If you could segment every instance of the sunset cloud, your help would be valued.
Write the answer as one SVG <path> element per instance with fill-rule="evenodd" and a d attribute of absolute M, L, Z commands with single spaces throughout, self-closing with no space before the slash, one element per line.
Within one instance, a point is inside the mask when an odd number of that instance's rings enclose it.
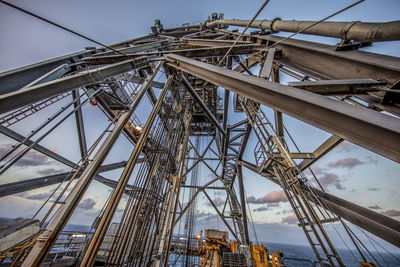
<path fill-rule="evenodd" d="M 260 207 L 253 209 L 254 212 L 258 212 L 270 210 L 269 209 L 267 206 L 262 206 L 264 207 Z"/>
<path fill-rule="evenodd" d="M 217 197 L 213 200 L 213 202 L 215 205 L 215 206 L 219 207 L 224 205 L 225 201 L 226 200 L 221 199 L 223 198 Z M 212 206 L 211 203 L 207 202 L 207 204 L 208 206 Z"/>
<path fill-rule="evenodd" d="M 80 205 L 79 203 L 78 208 L 85 210 L 93 210 L 96 204 L 96 201 L 94 199 L 90 198 L 87 198 L 80 202 Z"/>
<path fill-rule="evenodd" d="M 391 217 L 395 217 L 400 216 L 400 210 L 390 209 L 382 212 L 381 213 L 381 214 Z"/>
<path fill-rule="evenodd" d="M 286 217 L 282 218 L 282 223 L 293 224 L 297 224 L 298 222 L 297 217 L 293 214 L 291 215 L 290 215 Z"/>
<path fill-rule="evenodd" d="M 383 209 L 377 205 L 372 205 L 374 206 L 370 206 L 367 208 L 372 209 Z"/>
<path fill-rule="evenodd" d="M 328 163 L 328 167 L 333 168 L 344 168 L 351 169 L 357 166 L 365 164 L 365 162 L 358 160 L 360 159 L 354 158 L 343 158 L 345 159 L 336 160 L 338 161 Z"/>
<path fill-rule="evenodd" d="M 343 190 L 346 188 L 341 184 L 341 180 L 340 180 L 338 175 L 334 173 L 323 173 L 323 174 L 318 177 L 317 177 L 319 181 L 323 188 L 325 188 L 329 186 L 329 185 L 333 185 L 337 188 L 335 189 Z"/>
<path fill-rule="evenodd" d="M 253 196 L 248 197 L 247 202 L 253 204 L 259 204 L 272 203 L 287 202 L 287 198 L 283 190 L 281 191 L 274 191 L 267 193 L 264 197 L 258 198 L 257 198 Z"/>

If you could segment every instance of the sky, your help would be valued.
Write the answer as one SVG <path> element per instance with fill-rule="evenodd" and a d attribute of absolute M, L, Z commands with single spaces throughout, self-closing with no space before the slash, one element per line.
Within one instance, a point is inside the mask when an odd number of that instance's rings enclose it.
<path fill-rule="evenodd" d="M 178 26 L 187 22 L 191 23 L 202 22 L 213 12 L 223 12 L 226 18 L 250 19 L 264 1 L 215 0 L 195 1 L 104 1 L 79 1 L 39 0 L 35 1 L 17 0 L 13 3 L 77 31 L 103 43 L 110 44 L 147 34 L 155 19 L 160 19 L 165 28 Z M 348 142 L 344 142 L 312 166 L 313 170 L 328 192 L 396 219 L 400 220 L 400 167 L 396 163 Z M 0 72 L 12 69 L 81 50 L 94 44 L 0 4 Z M 282 243 L 305 244 L 306 240 L 296 221 L 280 187 L 244 168 L 244 177 L 250 212 L 255 225 L 258 240 Z M 271 0 L 261 13 L 258 19 L 272 19 L 278 17 L 289 20 L 319 20 L 355 1 L 343 1 L 313 0 L 307 1 L 285 0 Z M 331 21 L 390 21 L 399 19 L 400 2 L 396 0 L 367 0 L 362 3 L 334 17 Z M 30 152 L 0 178 L 0 183 L 22 180 L 68 170 L 61 164 L 46 158 L 38 152 Z M 51 186 L 0 199 L 0 217 L 32 216 L 43 201 L 56 186 Z M 57 130 L 42 141 L 42 145 L 74 161 L 79 160 L 79 153 L 74 118 L 70 117 Z M 331 135 L 288 116 L 284 116 L 285 125 L 302 151 L 311 152 Z M 71 219 L 72 223 L 80 224 L 90 222 L 98 214 L 104 203 L 104 196 L 110 193 L 110 189 L 95 182 L 90 187 L 78 209 Z M 108 123 L 103 114 L 93 106 L 86 105 L 83 110 L 88 145 L 92 144 Z M 223 229 L 222 222 L 216 219 L 216 213 L 205 200 L 204 196 L 200 196 L 198 206 L 198 228 L 204 230 L 205 225 Z M 68 98 L 25 120 L 23 124 L 15 124 L 11 129 L 25 135 L 36 125 L 68 102 Z M 123 135 L 118 140 L 105 164 L 126 160 L 133 146 Z M 400 56 L 400 42 L 375 43 L 372 47 L 363 48 L 364 51 Z M 340 40 L 299 35 L 295 38 L 335 44 Z M 254 133 L 245 154 L 245 159 L 254 163 L 253 149 L 255 144 Z M 0 155 L 14 143 L 9 139 L 0 135 Z M 143 124 L 146 118 L 148 100 L 144 99 L 139 108 Z M 226 194 L 217 192 L 210 195 L 220 208 Z M 234 113 L 231 108 L 228 124 L 240 120 L 245 115 Z M 106 178 L 117 179 L 122 169 L 103 174 Z M 204 165 L 200 170 L 201 185 L 209 178 Z M 294 80 L 289 77 L 282 75 L 282 84 Z M 265 107 L 265 112 L 272 118 L 272 111 Z M 379 241 L 393 251 L 398 251 L 384 242 Z M 163 81 L 162 74 L 155 79 Z"/>

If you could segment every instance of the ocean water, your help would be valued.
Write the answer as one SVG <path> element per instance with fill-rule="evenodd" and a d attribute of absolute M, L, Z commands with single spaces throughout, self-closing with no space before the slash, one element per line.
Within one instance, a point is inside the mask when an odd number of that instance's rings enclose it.
<path fill-rule="evenodd" d="M 293 266 L 304 267 L 312 266 L 314 264 L 306 260 L 310 260 L 314 263 L 317 260 L 310 246 L 304 246 L 288 244 L 272 243 L 267 242 L 262 244 L 267 248 L 271 254 L 276 251 L 283 253 L 283 258 L 285 265 L 289 267 Z M 389 266 L 400 267 L 400 253 L 394 254 L 398 259 L 385 252 L 381 252 L 378 254 L 373 252 L 374 257 L 379 261 L 380 266 Z M 337 249 L 339 254 L 346 266 L 353 267 L 360 266 L 358 262 L 354 259 L 351 252 L 345 249 Z M 90 230 L 90 226 L 72 224 L 68 224 L 65 228 L 66 231 L 86 232 Z M 182 261 L 182 257 L 181 257 L 175 262 L 176 259 L 177 255 L 171 255 L 169 261 L 170 266 L 172 266 L 174 262 L 176 266 L 181 266 Z M 9 218 L 0 218 L 0 224 L 9 220 Z M 305 261 L 298 261 L 290 260 L 289 258 L 303 259 Z M 357 251 L 352 251 L 354 255 L 358 256 Z M 316 266 L 320 266 L 317 263 Z"/>
<path fill-rule="evenodd" d="M 317 261 L 317 260 L 310 246 L 303 246 L 287 244 L 269 243 L 264 243 L 265 247 L 269 250 L 270 254 L 276 250 L 284 254 L 284 262 L 288 266 L 313 266 L 312 263 L 305 261 L 297 261 L 286 259 L 285 258 L 295 258 L 314 261 L 313 262 Z M 379 262 L 380 266 L 400 266 L 400 261 L 395 258 L 389 254 L 385 252 L 379 252 L 379 254 L 372 252 L 374 256 Z M 358 257 L 357 251 L 353 251 L 351 252 L 346 249 L 337 249 L 340 256 L 346 266 L 360 266 L 360 264 L 356 261 L 352 255 L 352 253 L 357 257 Z M 398 254 L 393 254 L 400 259 L 400 253 Z M 319 267 L 319 264 L 315 265 Z"/>

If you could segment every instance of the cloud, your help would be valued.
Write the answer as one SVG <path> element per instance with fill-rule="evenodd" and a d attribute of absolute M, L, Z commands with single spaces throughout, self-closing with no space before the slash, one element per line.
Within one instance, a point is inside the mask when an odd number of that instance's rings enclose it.
<path fill-rule="evenodd" d="M 87 198 L 82 201 L 81 202 L 78 206 L 78 208 L 85 210 L 93 210 L 96 204 L 95 200 L 91 198 Z"/>
<path fill-rule="evenodd" d="M 364 189 L 367 189 L 365 190 L 372 191 L 379 191 L 382 189 L 380 188 L 368 187 Z"/>
<path fill-rule="evenodd" d="M 43 201 L 48 199 L 52 194 L 51 200 L 55 200 L 56 198 L 57 193 L 54 194 L 52 195 L 53 191 L 49 191 L 41 193 L 33 194 L 32 195 L 27 192 L 21 192 L 14 195 L 28 200 L 36 200 Z"/>
<path fill-rule="evenodd" d="M 36 172 L 40 175 L 46 176 L 50 175 L 63 173 L 69 170 L 66 169 L 64 168 L 59 169 L 55 168 L 43 168 L 45 169 L 41 169 Z"/>
<path fill-rule="evenodd" d="M 45 165 L 48 163 L 49 159 L 48 157 L 38 152 L 30 150 L 28 153 L 27 153 L 20 159 L 15 163 L 15 166 L 25 167 L 30 166 L 40 166 Z"/>
<path fill-rule="evenodd" d="M 14 166 L 22 167 L 41 166 L 48 165 L 51 161 L 51 159 L 47 156 L 43 154 L 32 149 L 30 149 L 27 153 L 14 164 Z M 7 152 L 13 145 L 14 144 L 1 144 L 0 147 L 0 155 L 1 155 Z M 16 153 L 18 153 L 22 151 L 27 147 L 23 147 L 18 148 L 12 155 L 16 155 Z M 55 151 L 54 147 L 52 149 Z"/>
<path fill-rule="evenodd" d="M 34 200 L 45 200 L 50 197 L 51 193 L 38 193 L 40 194 L 29 195 L 25 195 L 24 198 Z"/>
<path fill-rule="evenodd" d="M 374 164 L 378 164 L 378 160 L 377 156 L 367 156 L 366 158 L 368 162 Z"/>
<path fill-rule="evenodd" d="M 356 158 L 345 158 L 337 161 L 328 163 L 328 167 L 333 168 L 344 168 L 351 169 L 359 165 L 362 165 L 366 163 Z"/>
<path fill-rule="evenodd" d="M 323 175 L 321 175 L 319 179 L 318 179 L 323 188 L 327 187 L 332 184 L 338 189 L 340 190 L 344 190 L 345 188 L 341 183 L 341 181 L 336 173 L 323 173 Z"/>
<path fill-rule="evenodd" d="M 247 202 L 253 204 L 259 204 L 272 203 L 287 202 L 287 198 L 283 190 L 281 191 L 274 191 L 270 192 L 263 197 L 261 198 L 256 198 L 253 196 L 248 197 Z"/>
<path fill-rule="evenodd" d="M 213 201 L 213 202 L 215 205 L 215 206 L 219 207 L 224 205 L 225 204 L 225 200 L 221 199 L 220 197 L 216 197 Z M 210 202 L 207 202 L 208 207 L 209 206 L 212 206 Z"/>
<path fill-rule="evenodd" d="M 217 215 L 209 212 L 205 212 L 201 211 L 203 212 L 199 212 L 195 214 L 196 220 L 200 220 L 205 219 L 212 217 L 214 217 Z"/>
<path fill-rule="evenodd" d="M 390 209 L 382 212 L 381 213 L 381 214 L 391 217 L 393 217 L 400 216 L 400 210 Z"/>
<path fill-rule="evenodd" d="M 260 207 L 253 209 L 254 212 L 258 212 L 270 210 L 269 209 L 267 206 L 262 206 L 264 207 Z"/>
<path fill-rule="evenodd" d="M 394 190 L 389 190 L 389 194 L 393 196 L 398 195 L 398 191 Z"/>
<path fill-rule="evenodd" d="M 370 206 L 367 208 L 372 209 L 383 209 L 377 205 L 372 205 L 374 206 Z"/>
<path fill-rule="evenodd" d="M 324 173 L 326 170 L 325 168 L 315 167 L 311 167 L 313 168 L 308 168 L 304 173 L 308 175 L 312 175 L 311 171 L 309 170 L 311 169 L 313 173 L 317 176 L 318 176 Z"/>
<path fill-rule="evenodd" d="M 313 167 L 312 170 L 315 175 L 322 186 L 324 189 L 328 186 L 333 184 L 337 189 L 342 190 L 346 189 L 341 183 L 342 181 L 337 174 L 329 172 L 328 173 L 328 168 Z M 306 174 L 310 176 L 312 175 L 310 171 L 306 169 L 305 174 Z"/>
<path fill-rule="evenodd" d="M 293 214 L 291 215 L 290 215 L 286 217 L 282 218 L 282 223 L 293 224 L 297 224 L 298 222 L 297 217 Z"/>
<path fill-rule="evenodd" d="M 340 152 L 349 152 L 353 151 L 357 147 L 351 143 L 347 141 L 343 141 L 338 147 L 337 151 Z"/>

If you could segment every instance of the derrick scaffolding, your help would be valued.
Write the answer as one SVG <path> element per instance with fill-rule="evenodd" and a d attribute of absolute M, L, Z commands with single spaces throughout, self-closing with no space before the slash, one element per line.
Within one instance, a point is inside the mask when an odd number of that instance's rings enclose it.
<path fill-rule="evenodd" d="M 303 173 L 344 139 L 400 163 L 400 100 L 399 96 L 400 58 L 359 51 L 361 47 L 376 41 L 400 40 L 400 21 L 384 23 L 283 21 L 279 19 L 258 21 L 224 20 L 223 15 L 214 13 L 205 23 L 166 29 L 158 19 L 148 35 L 104 47 L 92 48 L 0 74 L 0 123 L 0 132 L 17 142 L 2 156 L 1 175 L 31 150 L 35 150 L 71 168 L 69 172 L 4 184 L 0 185 L 0 197 L 55 184 L 62 190 L 54 193 L 57 200 L 44 207 L 46 216 L 40 218 L 41 230 L 29 238 L 29 244 L 18 250 L 13 245 L 8 248 L 14 264 L 25 266 L 37 266 L 50 261 L 66 261 L 71 259 L 55 255 L 52 249 L 91 183 L 95 180 L 113 188 L 105 205 L 79 249 L 73 251 L 71 265 L 89 266 L 95 264 L 141 266 L 167 266 L 172 253 L 181 256 L 187 267 L 193 261 L 190 257 L 201 256 L 191 240 L 195 228 L 196 200 L 202 194 L 237 242 L 250 265 L 253 259 L 249 256 L 251 248 L 245 193 L 242 168 L 247 168 L 281 186 L 321 266 L 345 265 L 323 224 L 336 222 L 345 229 L 357 250 L 361 262 L 377 262 L 347 224 L 352 224 L 396 246 L 400 247 L 400 222 L 328 193 L 309 182 Z M 314 151 L 290 151 L 287 143 L 293 141 L 283 125 L 283 113 L 333 134 Z M 73 114 L 75 119 L 81 155 L 80 162 L 74 162 L 41 145 L 41 141 Z M 98 106 L 111 122 L 95 143 L 88 147 L 81 107 L 89 102 Z M 70 96 L 72 100 L 25 136 L 14 131 L 12 126 Z M 135 145 L 127 161 L 104 164 L 105 159 L 122 133 Z M 341 42 L 336 46 L 276 36 L 279 31 L 297 32 L 339 38 Z M 146 123 L 142 126 L 135 111 L 146 94 L 152 105 Z M 255 136 L 254 163 L 242 159 L 252 131 Z M 210 197 L 211 190 L 222 190 L 227 195 L 222 209 Z M 182 220 L 185 225 L 186 243 L 182 244 L 174 237 L 174 230 Z M 122 168 L 123 172 L 117 181 L 105 178 L 100 173 Z M 247 34 L 228 29 L 228 25 L 247 26 L 258 30 Z M 209 179 L 205 184 L 199 184 L 199 164 L 207 170 Z M 286 85 L 280 83 L 280 72 L 300 80 Z M 112 223 L 124 195 L 123 213 L 117 224 Z M 246 119 L 228 118 L 229 105 Z M 269 118 L 263 110 L 264 105 L 274 110 L 274 118 Z M 184 200 L 182 190 L 190 189 L 189 197 Z M 254 66 L 260 66 L 259 74 L 253 74 Z M 165 76 L 157 81 L 155 77 L 160 73 Z"/>

